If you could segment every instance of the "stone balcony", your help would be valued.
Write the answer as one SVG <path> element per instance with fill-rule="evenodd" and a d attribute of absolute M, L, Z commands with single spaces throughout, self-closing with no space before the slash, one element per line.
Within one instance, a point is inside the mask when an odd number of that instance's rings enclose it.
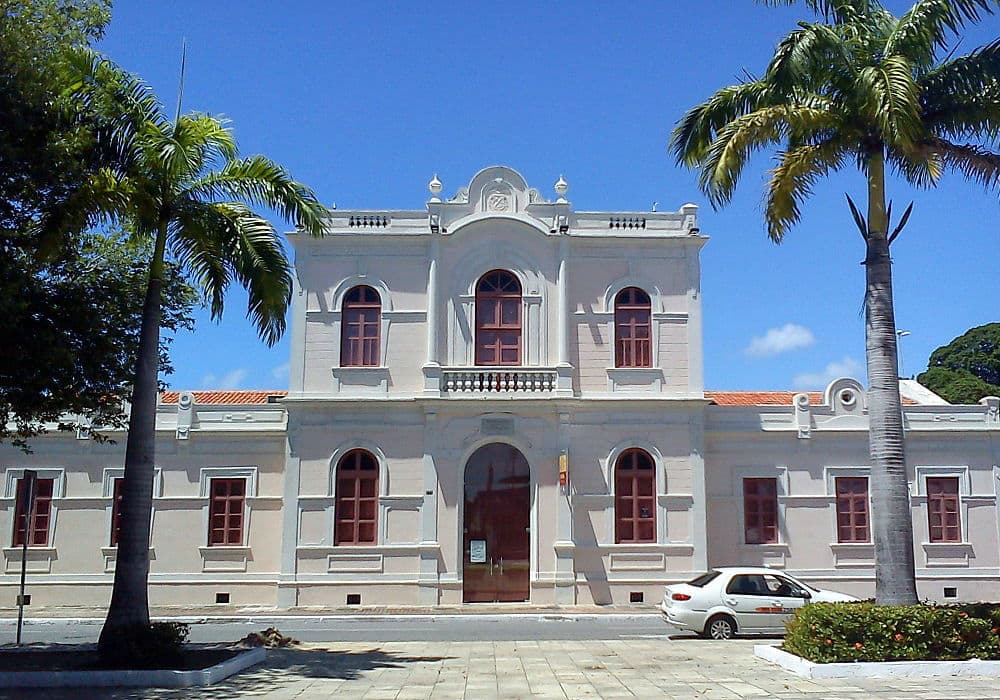
<path fill-rule="evenodd" d="M 466 366 L 462 367 L 424 367 L 425 377 L 429 380 L 428 387 L 435 395 L 457 397 L 515 396 L 527 398 L 572 395 L 572 367 L 498 367 Z"/>

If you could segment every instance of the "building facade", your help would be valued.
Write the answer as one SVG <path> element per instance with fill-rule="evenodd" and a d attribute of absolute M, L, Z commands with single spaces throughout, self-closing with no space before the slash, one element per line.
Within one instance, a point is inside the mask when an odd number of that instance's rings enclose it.
<path fill-rule="evenodd" d="M 324 239 L 294 237 L 297 280 L 292 313 L 291 375 L 288 392 L 169 392 L 160 398 L 149 595 L 153 604 L 228 604 L 265 606 L 454 605 L 493 602 L 566 605 L 654 602 L 664 583 L 685 580 L 713 565 L 760 564 L 786 569 L 813 583 L 867 596 L 875 589 L 869 521 L 867 422 L 864 389 L 853 379 L 836 380 L 823 392 L 705 392 L 702 373 L 700 250 L 705 243 L 693 204 L 672 212 L 585 212 L 572 208 L 561 177 L 550 202 L 507 167 L 491 167 L 446 201 L 435 177 L 425 211 L 333 211 Z M 904 408 L 920 595 L 930 599 L 1000 597 L 1000 400 L 991 397 L 978 406 L 951 406 L 909 381 Z M 99 445 L 82 436 L 52 434 L 39 439 L 31 456 L 3 447 L 0 458 L 6 486 L 0 506 L 10 537 L 1 584 L 14 593 L 24 537 L 28 538 L 29 587 L 38 605 L 105 604 L 112 580 L 123 445 Z M 17 526 L 16 493 L 25 467 L 39 471 L 41 500 L 28 530 Z"/>

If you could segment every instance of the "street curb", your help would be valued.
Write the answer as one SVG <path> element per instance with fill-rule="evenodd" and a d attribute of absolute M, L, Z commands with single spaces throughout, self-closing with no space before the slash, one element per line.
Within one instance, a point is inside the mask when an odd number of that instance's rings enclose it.
<path fill-rule="evenodd" d="M 759 658 L 775 664 L 800 677 L 810 679 L 855 678 L 925 677 L 944 676 L 1000 676 L 1000 661 L 974 659 L 962 661 L 913 661 L 834 663 L 818 664 L 787 652 L 772 645 L 754 645 L 754 654 Z"/>
<path fill-rule="evenodd" d="M 263 647 L 242 651 L 232 658 L 204 669 L 184 671 L 180 670 L 107 670 L 85 671 L 17 671 L 0 673 L 0 688 L 139 687 L 162 688 L 173 688 L 203 686 L 214 684 L 238 672 L 264 661 L 267 652 Z"/>

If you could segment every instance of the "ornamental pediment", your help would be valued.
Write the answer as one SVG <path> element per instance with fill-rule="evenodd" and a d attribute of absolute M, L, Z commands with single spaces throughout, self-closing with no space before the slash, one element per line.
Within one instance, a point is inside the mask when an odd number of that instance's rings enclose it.
<path fill-rule="evenodd" d="M 538 189 L 530 187 L 524 177 L 512 168 L 504 166 L 492 166 L 479 171 L 466 187 L 462 187 L 452 196 L 443 200 L 440 195 L 445 186 L 435 176 L 428 186 L 432 196 L 428 204 L 428 209 L 432 217 L 438 216 L 444 232 L 452 233 L 470 223 L 488 218 L 498 218 L 519 220 L 546 233 L 554 232 L 554 217 L 561 213 L 565 216 L 569 209 L 569 204 L 563 196 L 568 188 L 562 177 L 556 184 L 557 202 L 552 202 L 542 197 Z"/>

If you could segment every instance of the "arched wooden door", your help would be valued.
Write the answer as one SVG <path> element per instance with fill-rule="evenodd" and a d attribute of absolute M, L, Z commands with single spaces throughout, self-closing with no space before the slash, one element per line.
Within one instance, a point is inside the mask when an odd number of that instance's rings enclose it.
<path fill-rule="evenodd" d="M 465 470 L 464 503 L 464 535 L 463 602 L 516 602 L 529 600 L 530 558 L 530 470 L 526 459 L 520 451 L 508 444 L 497 443 L 480 447 L 468 460 Z"/>

